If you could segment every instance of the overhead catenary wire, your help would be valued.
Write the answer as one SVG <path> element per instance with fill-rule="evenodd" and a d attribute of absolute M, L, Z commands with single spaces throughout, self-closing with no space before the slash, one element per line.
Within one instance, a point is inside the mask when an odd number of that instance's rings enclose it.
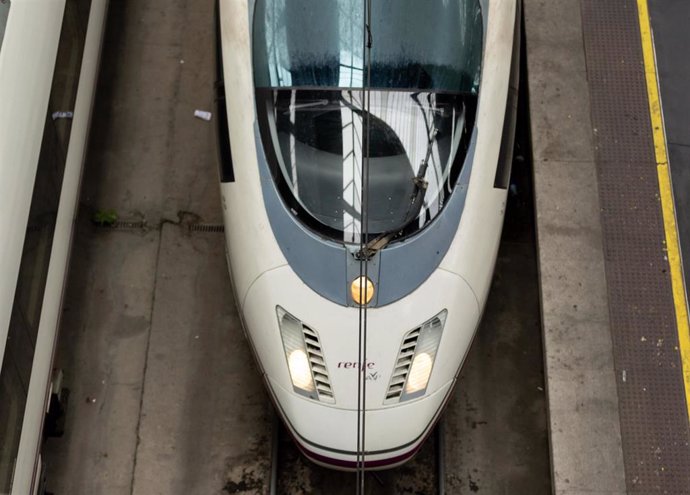
<path fill-rule="evenodd" d="M 368 258 L 360 259 L 359 264 L 360 280 L 359 297 L 358 360 L 360 364 L 358 368 L 357 405 L 357 433 L 356 494 L 364 495 L 365 484 L 366 448 L 366 372 L 367 316 L 367 307 L 365 293 L 368 277 Z M 368 244 L 368 198 L 369 182 L 370 112 L 371 59 L 372 36 L 371 31 L 371 0 L 362 0 L 365 13 L 364 26 L 364 51 L 366 63 L 366 81 L 363 88 L 364 98 L 364 108 L 365 130 L 363 142 L 361 188 L 361 202 L 360 251 Z"/>

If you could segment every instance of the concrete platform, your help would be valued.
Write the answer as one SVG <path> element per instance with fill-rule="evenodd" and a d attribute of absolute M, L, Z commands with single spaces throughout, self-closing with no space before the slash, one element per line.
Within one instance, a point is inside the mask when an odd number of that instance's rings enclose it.
<path fill-rule="evenodd" d="M 138 422 L 142 391 L 142 373 L 145 368 L 153 302 L 152 298 L 160 239 L 159 232 L 104 232 L 87 240 L 83 234 L 84 225 L 78 231 L 72 257 L 80 262 L 70 276 L 61 327 L 61 338 L 56 364 L 65 371 L 65 380 L 70 389 L 69 413 L 66 418 L 65 435 L 62 439 L 49 439 L 44 450 L 50 490 L 56 493 L 96 493 L 129 494 L 138 438 Z"/>
<path fill-rule="evenodd" d="M 224 493 L 263 493 L 268 486 L 267 469 L 270 450 L 270 423 L 267 399 L 236 314 L 225 263 L 223 234 L 189 231 L 188 222 L 219 223 L 221 215 L 212 124 L 193 118 L 194 109 L 212 108 L 213 41 L 213 0 L 198 2 L 111 2 L 90 145 L 82 191 L 80 216 L 70 270 L 56 364 L 65 371 L 65 384 L 71 391 L 64 437 L 48 439 L 43 454 L 47 469 L 48 490 L 59 495 L 80 494 L 98 495 Z M 90 223 L 93 212 L 113 209 L 124 222 L 132 221 L 134 228 L 99 228 Z"/>
<path fill-rule="evenodd" d="M 539 261 L 554 494 L 690 493 L 687 415 L 663 221 L 645 79 L 637 5 L 636 1 L 525 0 Z"/>
<path fill-rule="evenodd" d="M 271 443 L 270 423 L 271 411 L 258 371 L 244 337 L 232 298 L 230 282 L 226 274 L 223 234 L 219 233 L 191 233 L 183 226 L 164 224 L 162 228 L 152 319 L 148 345 L 148 356 L 144 379 L 132 493 L 144 495 L 180 493 L 218 493 L 225 487 L 230 494 L 232 483 L 244 483 L 258 492 L 268 485 L 268 464 Z"/>
<path fill-rule="evenodd" d="M 590 100 L 586 69 L 579 0 L 525 0 L 525 19 L 534 164 L 534 179 L 544 343 L 549 408 L 550 436 L 554 494 L 594 493 L 626 493 L 608 304 L 596 169 L 590 113 Z"/>

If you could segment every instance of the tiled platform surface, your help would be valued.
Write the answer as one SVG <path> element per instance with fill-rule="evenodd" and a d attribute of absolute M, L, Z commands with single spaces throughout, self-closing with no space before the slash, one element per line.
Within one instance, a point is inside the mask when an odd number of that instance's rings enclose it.
<path fill-rule="evenodd" d="M 525 0 L 525 9 L 538 240 L 554 492 L 558 494 L 690 493 L 690 448 L 688 444 L 688 423 L 676 330 L 648 108 L 636 1 L 630 0 Z"/>

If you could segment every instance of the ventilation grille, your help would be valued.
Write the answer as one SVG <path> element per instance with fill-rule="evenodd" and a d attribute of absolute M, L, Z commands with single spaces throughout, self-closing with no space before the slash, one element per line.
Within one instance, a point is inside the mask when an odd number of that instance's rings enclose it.
<path fill-rule="evenodd" d="M 396 402 L 400 399 L 409 373 L 417 344 L 421 331 L 421 327 L 418 327 L 407 334 L 404 338 L 401 347 L 386 395 L 384 404 Z"/>
<path fill-rule="evenodd" d="M 224 224 L 208 224 L 196 223 L 189 225 L 189 230 L 195 232 L 212 232 L 219 233 L 224 232 Z"/>
<path fill-rule="evenodd" d="M 319 400 L 323 402 L 334 403 L 335 401 L 326 364 L 319 339 L 318 334 L 307 326 L 302 325 L 305 345 L 315 385 Z"/>

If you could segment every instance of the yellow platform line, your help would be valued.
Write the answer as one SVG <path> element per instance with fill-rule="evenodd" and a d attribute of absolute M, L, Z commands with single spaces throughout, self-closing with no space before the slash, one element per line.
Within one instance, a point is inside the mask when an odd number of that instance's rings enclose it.
<path fill-rule="evenodd" d="M 690 420 L 690 330 L 688 322 L 688 310 L 677 231 L 676 218 L 669 166 L 665 132 L 660 101 L 656 61 L 647 0 L 637 0 L 649 106 L 655 151 L 656 162 L 664 225 L 666 246 L 671 278 L 672 288 L 684 382 L 687 412 Z"/>

